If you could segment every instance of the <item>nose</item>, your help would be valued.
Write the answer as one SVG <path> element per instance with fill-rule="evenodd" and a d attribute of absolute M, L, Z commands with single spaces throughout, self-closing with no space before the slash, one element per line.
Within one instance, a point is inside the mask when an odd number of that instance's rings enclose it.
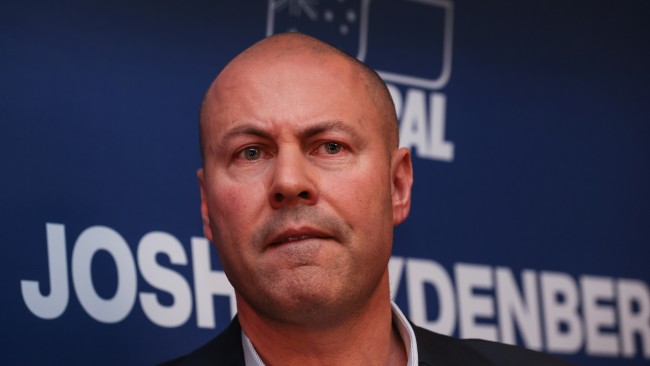
<path fill-rule="evenodd" d="M 290 150 L 280 151 L 276 157 L 272 176 L 272 180 L 269 192 L 269 200 L 272 207 L 277 209 L 285 206 L 302 204 L 307 205 L 312 205 L 316 203 L 318 198 L 317 185 L 317 180 L 306 156 L 298 149 Z"/>

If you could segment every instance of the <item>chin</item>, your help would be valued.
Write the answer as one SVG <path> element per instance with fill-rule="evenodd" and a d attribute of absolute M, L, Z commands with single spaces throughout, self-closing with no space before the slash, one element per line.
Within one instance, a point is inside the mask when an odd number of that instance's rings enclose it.
<path fill-rule="evenodd" d="M 343 319 L 349 312 L 347 307 L 339 301 L 330 299 L 314 298 L 308 298 L 292 299 L 291 303 L 279 304 L 274 315 L 275 319 L 285 323 L 294 324 L 300 326 L 318 327 L 321 326 L 330 326 L 337 323 Z"/>
<path fill-rule="evenodd" d="M 296 281 L 290 281 L 290 283 L 281 284 L 277 283 L 272 290 L 264 296 L 263 303 L 256 307 L 269 317 L 281 322 L 314 326 L 319 324 L 330 325 L 351 311 L 351 294 L 349 289 L 334 286 L 331 280 L 327 283 L 314 283 L 314 281 Z"/>

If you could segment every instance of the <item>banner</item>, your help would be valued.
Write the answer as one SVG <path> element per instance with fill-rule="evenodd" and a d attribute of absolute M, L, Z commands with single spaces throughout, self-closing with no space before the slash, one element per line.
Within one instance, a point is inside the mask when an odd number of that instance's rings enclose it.
<path fill-rule="evenodd" d="M 391 297 L 417 325 L 458 337 L 496 340 L 546 352 L 583 365 L 646 365 L 650 360 L 650 168 L 650 72 L 649 4 L 641 0 L 549 2 L 418 0 L 271 0 L 253 2 L 199 1 L 83 2 L 5 2 L 0 5 L 0 102 L 1 120 L 0 241 L 3 245 L 1 339 L 7 364 L 124 365 L 154 364 L 188 352 L 218 334 L 235 314 L 236 300 L 212 245 L 203 237 L 196 170 L 200 167 L 197 126 L 199 105 L 206 89 L 223 66 L 242 50 L 267 35 L 289 31 L 305 32 L 332 44 L 374 67 L 388 84 L 400 122 L 400 144 L 412 149 L 415 179 L 411 215 L 397 230 L 390 266 Z"/>

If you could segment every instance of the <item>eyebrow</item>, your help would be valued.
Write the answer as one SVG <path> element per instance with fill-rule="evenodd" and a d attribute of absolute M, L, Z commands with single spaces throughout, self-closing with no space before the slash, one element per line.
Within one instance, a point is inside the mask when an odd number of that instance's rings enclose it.
<path fill-rule="evenodd" d="M 303 139 L 310 138 L 322 133 L 330 131 L 339 131 L 349 133 L 353 138 L 357 139 L 360 137 L 355 129 L 339 120 L 333 120 L 329 121 L 323 121 L 315 123 L 309 126 L 299 128 L 299 138 Z M 252 135 L 268 139 L 272 139 L 271 134 L 263 129 L 250 124 L 243 124 L 232 129 L 225 133 L 222 139 L 224 141 L 242 135 Z"/>
<path fill-rule="evenodd" d="M 237 136 L 244 135 L 251 135 L 258 136 L 264 138 L 270 139 L 271 135 L 267 132 L 262 129 L 255 126 L 251 124 L 243 124 L 232 129 L 225 133 L 223 137 L 222 136 L 222 141 L 226 141 Z"/>
<path fill-rule="evenodd" d="M 339 120 L 334 120 L 330 121 L 326 121 L 318 122 L 312 125 L 300 129 L 299 137 L 304 138 L 310 138 L 322 133 L 332 131 L 339 131 L 344 132 L 350 134 L 353 138 L 357 139 L 359 136 L 355 129 Z"/>

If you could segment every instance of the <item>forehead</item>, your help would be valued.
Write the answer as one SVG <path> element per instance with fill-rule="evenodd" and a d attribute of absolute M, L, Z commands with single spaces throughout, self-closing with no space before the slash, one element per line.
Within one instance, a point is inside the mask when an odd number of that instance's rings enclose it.
<path fill-rule="evenodd" d="M 271 125 L 298 125 L 316 120 L 339 120 L 349 123 L 364 124 L 363 128 L 369 128 L 380 123 L 378 119 L 379 115 L 369 95 L 364 77 L 357 67 L 343 57 L 329 54 L 298 53 L 291 55 L 265 55 L 238 60 L 228 65 L 215 81 L 207 94 L 202 119 L 211 135 L 233 128 L 239 123 L 267 123 Z"/>

